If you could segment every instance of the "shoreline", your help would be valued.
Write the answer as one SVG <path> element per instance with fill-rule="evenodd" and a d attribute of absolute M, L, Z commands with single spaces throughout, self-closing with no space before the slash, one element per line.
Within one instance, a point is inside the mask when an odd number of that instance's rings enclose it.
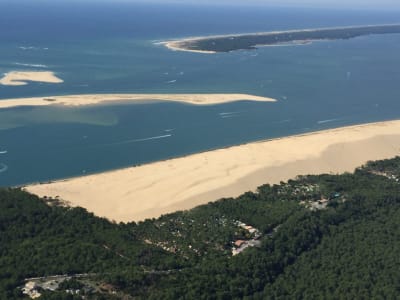
<path fill-rule="evenodd" d="M 127 168 L 40 184 L 28 185 L 24 189 L 40 196 L 59 197 L 74 206 L 80 206 L 97 215 L 124 222 L 137 221 L 184 209 L 188 209 L 225 197 L 235 197 L 247 191 L 253 191 L 259 186 L 266 183 L 278 183 L 301 175 L 327 173 L 339 173 L 350 171 L 370 160 L 389 158 L 400 154 L 400 120 L 396 120 L 350 126 L 269 140 L 260 141 L 224 148 Z"/>
<path fill-rule="evenodd" d="M 196 50 L 190 49 L 183 47 L 181 47 L 179 46 L 180 42 L 191 42 L 195 40 L 185 40 L 179 41 L 181 40 L 177 40 L 175 41 L 169 41 L 158 43 L 164 46 L 170 50 L 175 51 L 180 51 L 196 53 L 209 54 L 215 54 L 218 52 L 214 51 Z"/>
<path fill-rule="evenodd" d="M 226 93 L 194 94 L 184 93 L 186 94 L 87 94 L 75 95 L 53 96 L 9 99 L 0 99 L 0 109 L 5 108 L 11 108 L 21 106 L 41 106 L 54 105 L 73 106 L 94 105 L 102 103 L 138 101 L 166 101 L 179 102 L 197 105 L 212 105 L 240 101 L 276 102 L 276 99 L 265 97 L 247 94 Z"/>

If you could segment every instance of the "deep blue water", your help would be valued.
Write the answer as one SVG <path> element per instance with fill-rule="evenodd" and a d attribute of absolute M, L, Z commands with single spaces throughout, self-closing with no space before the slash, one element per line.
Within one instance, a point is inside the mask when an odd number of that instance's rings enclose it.
<path fill-rule="evenodd" d="M 201 107 L 176 103 L 126 104 L 73 108 L 40 108 L 28 107 L 0 110 L 0 185 L 12 185 L 60 178 L 118 168 L 246 142 L 366 122 L 400 118 L 400 35 L 367 36 L 346 41 L 317 42 L 307 46 L 265 47 L 257 50 L 210 55 L 169 51 L 153 41 L 188 36 L 317 27 L 391 23 L 400 22 L 399 12 L 347 11 L 329 11 L 264 7 L 243 8 L 216 6 L 190 6 L 122 4 L 118 5 L 103 4 L 91 5 L 74 2 L 67 4 L 60 3 L 4 0 L 0 5 L 0 73 L 16 70 L 52 70 L 65 81 L 61 84 L 32 84 L 16 87 L 0 86 L 0 99 L 19 97 L 66 94 L 134 92 L 143 93 L 216 92 L 237 92 L 274 97 L 280 101 L 273 103 L 240 102 L 221 105 Z"/>

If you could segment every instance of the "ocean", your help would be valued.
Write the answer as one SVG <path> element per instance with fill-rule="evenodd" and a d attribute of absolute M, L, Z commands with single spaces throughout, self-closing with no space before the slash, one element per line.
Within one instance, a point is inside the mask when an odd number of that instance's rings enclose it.
<path fill-rule="evenodd" d="M 75 2 L 27 1 L 13 1 L 5 0 L 0 3 L 0 74 L 18 70 L 53 71 L 65 82 L 61 84 L 31 83 L 25 86 L 0 86 L 0 99 L 56 95 L 102 93 L 245 93 L 276 98 L 276 103 L 260 103 L 244 101 L 220 105 L 200 106 L 167 102 L 119 104 L 76 107 L 22 107 L 0 110 L 0 186 L 21 185 L 26 183 L 46 181 L 126 167 L 238 144 L 361 123 L 400 118 L 400 35 L 365 36 L 349 40 L 315 42 L 309 45 L 273 47 L 264 47 L 251 51 L 238 51 L 230 53 L 206 54 L 171 51 L 156 43 L 165 40 L 192 36 L 337 26 L 400 23 L 399 12 L 371 11 L 350 11 L 268 7 L 247 7 L 191 5 L 166 5 L 122 3 L 118 5 L 103 3 L 92 4 Z"/>

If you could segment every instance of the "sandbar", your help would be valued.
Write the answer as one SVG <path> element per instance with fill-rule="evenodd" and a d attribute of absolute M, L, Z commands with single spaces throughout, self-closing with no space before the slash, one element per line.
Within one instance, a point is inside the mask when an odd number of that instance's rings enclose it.
<path fill-rule="evenodd" d="M 0 80 L 0 84 L 2 85 L 15 86 L 19 86 L 26 85 L 30 82 L 58 83 L 62 83 L 64 81 L 57 77 L 54 72 L 48 71 L 13 71 L 4 74 L 4 76 Z"/>
<path fill-rule="evenodd" d="M 211 94 L 98 94 L 76 95 L 54 96 L 28 98 L 6 99 L 0 100 L 0 108 L 10 108 L 20 106 L 35 106 L 58 105 L 71 106 L 92 105 L 107 102 L 141 101 L 165 101 L 182 102 L 197 105 L 212 105 L 238 101 L 243 100 L 265 102 L 275 102 L 276 100 L 271 98 L 246 94 L 222 93 L 215 93 Z"/>
<path fill-rule="evenodd" d="M 27 186 L 26 190 L 40 196 L 58 197 L 69 202 L 73 206 L 80 206 L 97 215 L 124 222 L 141 220 L 180 210 L 188 209 L 225 197 L 235 197 L 246 191 L 254 190 L 259 186 L 266 183 L 279 183 L 303 174 L 337 173 L 350 172 L 367 161 L 393 157 L 400 154 L 400 120 L 345 127 L 271 140 L 250 143 L 196 154 L 124 169 L 48 183 Z"/>

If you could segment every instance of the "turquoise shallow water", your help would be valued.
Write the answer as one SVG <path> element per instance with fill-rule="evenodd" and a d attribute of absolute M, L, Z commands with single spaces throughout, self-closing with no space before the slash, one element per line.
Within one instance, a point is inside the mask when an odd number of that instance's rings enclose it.
<path fill-rule="evenodd" d="M 367 36 L 346 41 L 317 42 L 310 45 L 285 47 L 267 47 L 252 51 L 241 51 L 224 54 L 208 55 L 170 51 L 159 45 L 153 44 L 156 40 L 194 35 L 261 31 L 265 30 L 395 22 L 398 15 L 384 12 L 372 14 L 272 9 L 248 9 L 239 13 L 232 8 L 210 8 L 131 6 L 119 11 L 106 6 L 81 7 L 79 16 L 71 7 L 61 10 L 50 4 L 40 8 L 44 22 L 51 22 L 52 28 L 39 23 L 26 30 L 17 26 L 9 32 L 0 32 L 0 73 L 16 70 L 53 70 L 64 80 L 63 84 L 44 84 L 34 83 L 19 87 L 0 86 L 0 99 L 16 97 L 68 94 L 134 92 L 140 93 L 221 92 L 247 93 L 277 98 L 277 103 L 257 103 L 245 101 L 221 105 L 201 107 L 174 103 L 100 105 L 93 107 L 67 108 L 49 107 L 45 108 L 27 107 L 0 110 L 0 185 L 13 185 L 79 175 L 134 165 L 231 145 L 352 124 L 399 118 L 400 114 L 400 56 L 400 35 Z M 31 8 L 8 5 L 2 16 L 0 23 L 12 18 L 28 21 L 31 16 L 23 13 Z M 53 12 L 58 18 L 47 17 L 43 11 Z M 68 17 L 75 12 L 73 21 Z M 12 15 L 13 9 L 20 13 Z"/>

